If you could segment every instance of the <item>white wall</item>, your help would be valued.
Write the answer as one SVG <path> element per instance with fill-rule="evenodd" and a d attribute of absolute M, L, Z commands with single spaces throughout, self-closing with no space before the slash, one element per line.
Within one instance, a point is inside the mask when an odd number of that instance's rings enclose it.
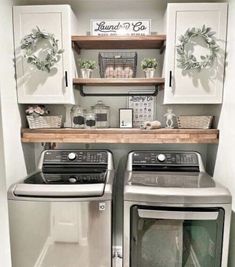
<path fill-rule="evenodd" d="M 6 186 L 5 176 L 4 155 L 3 140 L 2 131 L 2 127 L 1 108 L 1 104 L 0 106 L 0 219 L 0 266 L 4 266 L 9 267 L 11 266 L 10 251 L 9 236 L 8 215 L 7 203 Z M 1 89 L 1 84 L 0 86 L 0 91 Z M 0 99 L 1 101 L 1 96 Z"/>
<path fill-rule="evenodd" d="M 228 32 L 228 37 L 227 54 L 228 52 L 225 83 L 224 94 L 224 99 L 222 107 L 220 119 L 219 120 L 220 138 L 215 165 L 214 174 L 215 179 L 219 181 L 225 185 L 229 188 L 233 196 L 233 211 L 232 222 L 231 241 L 229 262 L 229 266 L 235 266 L 235 257 L 234 253 L 235 247 L 235 214 L 234 216 L 235 208 L 235 158 L 234 154 L 235 148 L 235 126 L 234 122 L 235 114 L 235 92 L 234 88 L 235 80 L 235 49 L 234 51 L 235 43 L 235 33 L 234 29 L 235 19 L 235 0 L 229 0 L 229 9 Z M 217 150 L 211 150 L 211 160 L 215 155 Z"/>
<path fill-rule="evenodd" d="M 15 81 L 15 76 L 13 60 L 14 56 L 13 51 L 12 11 L 12 5 L 14 4 L 13 0 L 0 0 L 0 44 L 1 50 L 0 54 L 1 58 L 0 71 L 0 97 L 1 95 L 0 102 L 1 113 L 0 122 L 0 219 L 0 266 L 5 267 L 10 267 L 11 263 L 9 241 L 9 236 L 8 215 L 6 190 L 8 185 L 20 178 L 25 177 L 26 171 L 24 160 L 24 156 L 20 139 L 20 133 L 21 123 L 20 114 L 17 103 Z"/>

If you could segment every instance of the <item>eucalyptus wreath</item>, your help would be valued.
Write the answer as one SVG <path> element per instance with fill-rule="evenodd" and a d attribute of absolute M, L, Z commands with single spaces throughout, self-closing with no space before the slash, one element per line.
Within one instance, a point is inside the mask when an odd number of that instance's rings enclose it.
<path fill-rule="evenodd" d="M 25 52 L 24 56 L 29 64 L 35 65 L 38 70 L 50 72 L 52 66 L 59 61 L 60 57 L 60 56 L 64 51 L 63 49 L 59 49 L 58 46 L 58 41 L 59 40 L 55 39 L 54 34 L 48 33 L 45 32 L 40 30 L 39 27 L 36 27 L 36 30 L 34 30 L 29 34 L 24 37 L 21 41 L 21 49 L 26 51 Z M 34 53 L 36 49 L 37 43 L 43 40 L 47 40 L 50 42 L 51 48 L 46 49 L 46 54 L 44 58 L 42 59 L 36 56 Z"/>
<path fill-rule="evenodd" d="M 177 48 L 177 55 L 178 67 L 184 70 L 192 70 L 196 69 L 196 70 L 200 71 L 204 68 L 211 68 L 217 55 L 219 50 L 219 47 L 216 42 L 216 38 L 214 37 L 215 33 L 215 32 L 212 31 L 210 27 L 206 27 L 204 24 L 201 28 L 195 28 L 195 27 L 187 29 L 187 30 L 184 35 L 179 36 L 179 40 L 180 44 L 176 46 Z M 185 48 L 188 43 L 190 43 L 191 39 L 195 37 L 200 37 L 204 40 L 207 45 L 207 47 L 210 51 L 210 53 L 206 55 L 201 55 L 200 57 L 200 61 L 198 61 L 196 57 L 191 53 L 193 52 L 187 52 Z"/>

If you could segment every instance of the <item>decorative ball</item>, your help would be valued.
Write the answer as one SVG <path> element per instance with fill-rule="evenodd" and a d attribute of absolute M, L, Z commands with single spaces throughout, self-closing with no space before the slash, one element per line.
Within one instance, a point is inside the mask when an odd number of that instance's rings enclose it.
<path fill-rule="evenodd" d="M 113 66 L 107 66 L 105 70 L 105 77 L 108 78 L 113 78 L 114 74 L 114 71 Z"/>

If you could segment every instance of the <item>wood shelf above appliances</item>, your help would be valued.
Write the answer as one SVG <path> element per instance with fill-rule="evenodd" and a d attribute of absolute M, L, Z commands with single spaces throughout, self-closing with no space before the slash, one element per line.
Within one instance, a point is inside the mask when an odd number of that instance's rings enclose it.
<path fill-rule="evenodd" d="M 163 52 L 166 39 L 166 35 L 148 35 L 146 36 L 72 36 L 72 44 L 74 49 L 75 49 L 79 54 L 81 49 L 161 49 Z"/>
<path fill-rule="evenodd" d="M 214 144 L 218 143 L 219 137 L 219 130 L 215 129 L 162 129 L 152 130 L 130 129 L 111 128 L 103 129 L 77 129 L 65 128 L 63 129 L 22 129 L 22 142 L 29 143 L 35 143 L 39 142 L 48 143 L 93 143 L 134 144 L 168 144 L 178 143 L 205 144 Z"/>
<path fill-rule="evenodd" d="M 74 80 L 73 78 L 73 83 L 76 87 L 76 85 L 89 86 L 147 86 L 164 85 L 164 78 L 91 78 L 87 79 L 79 78 L 75 78 Z"/>
<path fill-rule="evenodd" d="M 81 78 L 77 78 L 73 80 L 74 87 L 80 90 L 80 94 L 83 96 L 121 96 L 142 95 L 151 95 L 156 96 L 159 90 L 163 88 L 164 84 L 164 78 L 151 78 L 149 79 L 143 78 L 93 78 L 85 79 Z M 85 93 L 83 89 L 83 86 L 154 86 L 154 88 L 152 93 L 148 93 L 144 92 L 131 94 L 129 93 Z"/>

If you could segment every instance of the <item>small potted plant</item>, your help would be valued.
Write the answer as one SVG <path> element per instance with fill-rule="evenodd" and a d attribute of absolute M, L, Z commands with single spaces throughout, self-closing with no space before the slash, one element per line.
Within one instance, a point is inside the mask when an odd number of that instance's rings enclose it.
<path fill-rule="evenodd" d="M 44 116 L 48 114 L 49 114 L 49 112 L 45 107 L 44 105 L 31 105 L 33 106 L 28 106 L 28 107 L 25 112 L 26 112 L 26 115 L 36 117 L 40 116 Z"/>
<path fill-rule="evenodd" d="M 153 78 L 154 76 L 155 71 L 158 65 L 158 63 L 156 59 L 154 58 L 144 58 L 141 63 L 141 66 L 143 70 L 145 73 L 145 77 L 148 78 Z"/>
<path fill-rule="evenodd" d="M 96 66 L 96 62 L 92 60 L 80 60 L 79 65 L 81 70 L 82 78 L 91 78 L 92 71 L 94 70 Z"/>

